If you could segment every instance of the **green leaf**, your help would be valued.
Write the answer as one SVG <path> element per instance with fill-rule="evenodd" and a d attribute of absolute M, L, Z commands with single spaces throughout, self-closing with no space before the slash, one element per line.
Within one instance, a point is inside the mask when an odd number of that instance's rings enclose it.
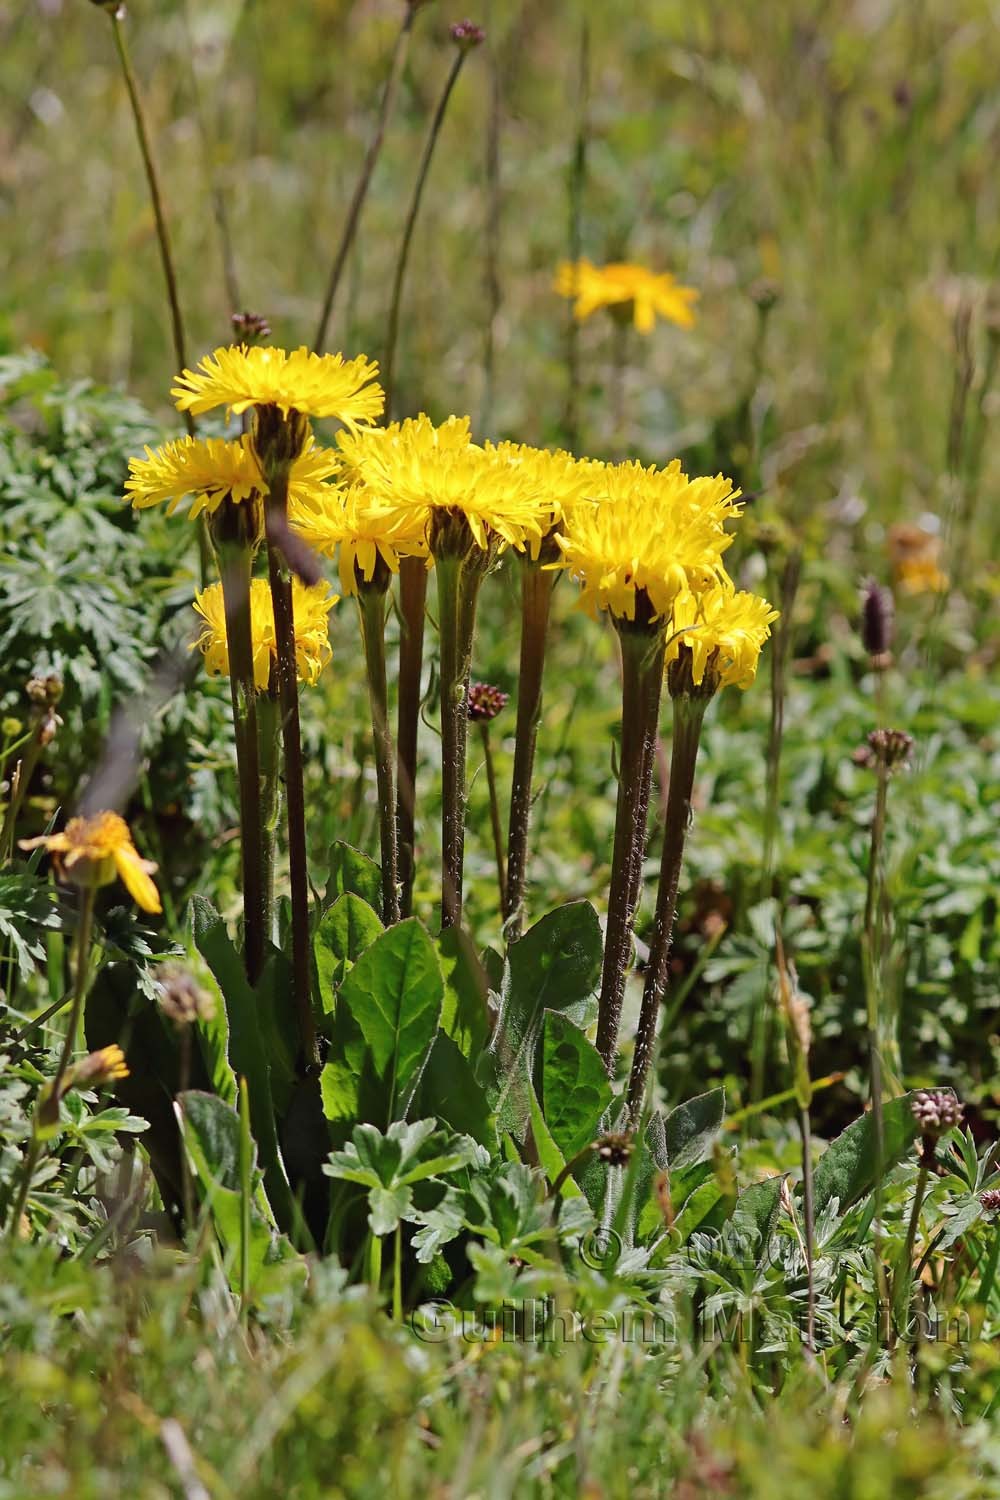
<path fill-rule="evenodd" d="M 418 1114 L 434 1114 L 454 1129 L 469 1135 L 495 1153 L 498 1149 L 496 1126 L 485 1091 L 477 1079 L 470 1064 L 451 1036 L 440 1030 L 434 1040 L 426 1066 L 422 1074 L 415 1104 Z"/>
<path fill-rule="evenodd" d="M 709 1158 L 716 1137 L 722 1125 L 725 1111 L 725 1094 L 721 1086 L 685 1102 L 670 1112 L 664 1123 L 665 1141 L 670 1171 L 699 1164 Z"/>
<path fill-rule="evenodd" d="M 328 857 L 328 877 L 323 904 L 324 910 L 332 906 L 340 896 L 350 893 L 360 897 L 373 909 L 379 909 L 381 901 L 381 872 L 379 866 L 365 854 L 343 841 L 337 841 L 331 847 Z"/>
<path fill-rule="evenodd" d="M 337 1010 L 344 1006 L 357 1022 L 371 1056 L 375 1075 L 382 1086 L 383 1118 L 387 1124 L 406 1114 L 436 1033 L 443 1003 L 444 986 L 435 947 L 417 918 L 410 918 L 383 932 L 361 956 L 345 980 L 338 995 Z"/>
<path fill-rule="evenodd" d="M 412 1197 L 411 1188 L 415 1183 L 444 1178 L 470 1165 L 486 1166 L 488 1154 L 469 1137 L 441 1130 L 436 1119 L 428 1118 L 409 1123 L 394 1121 L 385 1133 L 370 1124 L 358 1125 L 345 1149 L 331 1153 L 323 1170 L 329 1177 L 358 1184 L 368 1189 L 369 1226 L 374 1234 L 383 1235 L 394 1231 L 401 1218 L 411 1218 Z"/>
<path fill-rule="evenodd" d="M 783 1175 L 779 1174 L 752 1185 L 739 1194 L 733 1213 L 733 1223 L 748 1230 L 752 1238 L 766 1244 L 774 1230 L 780 1206 Z"/>
<path fill-rule="evenodd" d="M 458 1046 L 465 1058 L 476 1062 L 487 1043 L 490 1029 L 487 997 L 489 986 L 487 976 L 468 934 L 460 927 L 451 927 L 443 932 L 437 941 L 445 983 L 445 994 L 440 1027 Z"/>
<path fill-rule="evenodd" d="M 598 1133 L 600 1121 L 613 1096 L 606 1070 L 600 1056 L 581 1030 L 559 1012 L 548 1010 L 544 1013 L 542 1056 L 542 1104 L 546 1125 L 566 1161 L 572 1160 Z"/>
<path fill-rule="evenodd" d="M 331 1014 L 334 1008 L 336 990 L 359 957 L 377 938 L 383 929 L 379 916 L 366 901 L 352 891 L 345 891 L 323 915 L 316 933 L 314 950 L 320 1000 L 324 1013 Z"/>
<path fill-rule="evenodd" d="M 829 1146 L 818 1163 L 814 1176 L 814 1202 L 816 1215 L 821 1214 L 831 1200 L 837 1197 L 841 1214 L 870 1191 L 875 1184 L 876 1144 L 874 1120 L 871 1112 L 866 1112 L 843 1131 Z M 885 1174 L 906 1155 L 919 1133 L 919 1127 L 911 1111 L 915 1092 L 884 1102 L 882 1168 Z"/>

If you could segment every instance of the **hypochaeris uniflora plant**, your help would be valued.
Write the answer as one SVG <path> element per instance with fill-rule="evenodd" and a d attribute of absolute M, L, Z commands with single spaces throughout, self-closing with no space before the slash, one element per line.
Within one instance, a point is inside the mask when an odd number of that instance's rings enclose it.
<path fill-rule="evenodd" d="M 598 267 L 585 257 L 576 262 L 562 262 L 557 269 L 555 288 L 560 295 L 572 299 L 575 318 L 582 322 L 601 309 L 613 309 L 626 315 L 640 334 L 650 334 L 659 318 L 689 329 L 695 322 L 694 308 L 699 296 L 698 290 L 680 284 L 670 272 L 657 273 L 635 262 L 612 262 Z"/>

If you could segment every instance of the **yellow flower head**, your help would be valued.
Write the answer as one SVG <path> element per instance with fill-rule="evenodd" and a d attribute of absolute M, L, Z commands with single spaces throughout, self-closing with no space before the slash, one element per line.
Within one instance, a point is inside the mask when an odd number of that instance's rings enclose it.
<path fill-rule="evenodd" d="M 636 618 L 636 592 L 644 591 L 654 616 L 667 616 L 677 596 L 686 591 L 701 592 L 725 574 L 720 557 L 733 540 L 724 530 L 725 521 L 739 514 L 738 494 L 723 476 L 688 479 L 676 459 L 666 469 L 644 468 L 635 462 L 601 468 L 589 496 L 571 507 L 555 540 L 562 554 L 558 563 L 583 585 L 582 604 L 595 616 L 600 608 L 628 621 Z"/>
<path fill-rule="evenodd" d="M 156 886 L 150 877 L 156 871 L 156 865 L 141 858 L 134 846 L 128 826 L 123 818 L 116 813 L 105 811 L 86 817 L 74 817 L 62 832 L 20 842 L 23 849 L 43 847 L 56 857 L 57 865 L 73 883 L 86 887 L 109 885 L 116 877 L 120 878 L 136 904 L 148 912 L 159 913 L 162 909 Z"/>
<path fill-rule="evenodd" d="M 113 1044 L 88 1054 L 72 1067 L 67 1077 L 66 1086 L 98 1088 L 123 1080 L 129 1076 L 130 1071 L 126 1063 L 125 1056 L 120 1046 Z"/>
<path fill-rule="evenodd" d="M 331 593 L 325 580 L 310 587 L 293 578 L 293 606 L 297 668 L 300 681 L 313 686 L 332 656 L 328 635 L 328 614 L 339 597 Z M 229 675 L 229 656 L 222 585 L 217 582 L 195 596 L 194 608 L 204 621 L 199 638 L 192 644 L 202 650 L 209 675 Z M 261 691 L 267 690 L 277 650 L 272 597 L 268 580 L 256 577 L 251 584 L 251 629 L 255 686 Z"/>
<path fill-rule="evenodd" d="M 379 366 L 363 356 L 345 362 L 343 355 L 318 355 L 303 346 L 289 354 L 280 348 L 241 345 L 219 348 L 201 360 L 198 371 L 185 370 L 171 391 L 179 410 L 200 414 L 221 406 L 239 414 L 254 406 L 276 406 L 287 417 L 292 409 L 312 418 L 336 418 L 351 430 L 374 422 L 382 412 L 384 401 L 383 389 L 374 381 Z"/>
<path fill-rule="evenodd" d="M 384 507 L 412 515 L 414 526 L 426 531 L 436 510 L 463 515 L 476 547 L 486 550 L 496 543 L 522 547 L 542 536 L 542 520 L 537 498 L 538 487 L 527 467 L 514 457 L 514 445 L 473 444 L 468 435 L 468 420 L 452 418 L 438 429 L 424 416 L 401 424 L 397 432 L 387 428 L 388 439 L 356 446 L 364 450 L 356 471 L 370 492 Z"/>
<path fill-rule="evenodd" d="M 392 573 L 398 572 L 400 557 L 425 553 L 426 518 L 421 511 L 389 507 L 364 485 L 355 483 L 345 490 L 324 486 L 325 492 L 290 504 L 289 521 L 293 529 L 320 554 L 331 557 L 337 552 L 341 587 L 345 595 L 356 594 L 358 575 L 370 583 L 380 557 Z"/>
<path fill-rule="evenodd" d="M 708 668 L 718 688 L 734 685 L 743 690 L 753 684 L 762 647 L 770 635 L 770 624 L 779 617 L 767 600 L 748 592 L 736 592 L 727 577 L 717 585 L 699 594 L 684 592 L 674 601 L 666 659 L 668 664 L 678 658 L 682 645 L 691 652 L 691 682 L 701 687 Z"/>
<path fill-rule="evenodd" d="M 235 441 L 187 437 L 165 444 L 155 451 L 146 446 L 144 459 L 130 458 L 126 495 L 135 509 L 147 508 L 167 500 L 169 514 L 173 514 L 186 496 L 193 496 L 188 518 L 195 519 L 203 512 L 214 513 L 226 498 L 238 503 L 255 494 L 265 495 L 268 491 L 249 434 Z M 310 435 L 301 454 L 293 461 L 289 485 L 289 501 L 304 501 L 317 495 L 340 466 L 335 452 L 316 446 Z"/>
<path fill-rule="evenodd" d="M 682 285 L 669 273 L 655 273 L 638 264 L 617 261 L 598 268 L 585 258 L 575 263 L 562 262 L 557 269 L 555 288 L 560 295 L 574 299 L 574 316 L 581 322 L 603 307 L 630 307 L 635 327 L 640 333 L 647 334 L 653 330 L 657 316 L 685 328 L 693 327 L 695 320 L 693 306 L 700 295 L 695 289 Z"/>
<path fill-rule="evenodd" d="M 532 558 L 537 560 L 541 539 L 549 535 L 561 522 L 565 514 L 598 484 L 605 464 L 593 459 L 578 459 L 564 450 L 544 450 L 510 442 L 502 442 L 493 450 L 518 472 L 519 482 L 527 486 L 535 506 L 540 535 L 528 534 L 525 544 Z"/>

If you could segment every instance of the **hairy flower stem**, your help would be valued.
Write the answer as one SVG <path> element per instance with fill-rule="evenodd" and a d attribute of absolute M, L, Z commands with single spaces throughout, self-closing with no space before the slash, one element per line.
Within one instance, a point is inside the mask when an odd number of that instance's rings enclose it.
<path fill-rule="evenodd" d="M 492 0 L 487 0 L 484 18 L 486 31 L 490 40 L 487 53 L 489 87 L 485 163 L 486 201 L 484 287 L 486 306 L 486 322 L 483 357 L 483 394 L 481 414 L 481 428 L 486 431 L 492 430 L 495 393 L 496 361 L 496 336 L 502 293 L 500 278 L 500 231 L 502 194 L 500 150 L 502 105 L 500 64 L 494 40 Z"/>
<path fill-rule="evenodd" d="M 424 558 L 402 558 L 400 565 L 399 601 L 401 622 L 399 653 L 397 720 L 397 819 L 401 914 L 407 917 L 411 912 L 413 890 L 417 752 L 421 692 L 427 571 Z"/>
<path fill-rule="evenodd" d="M 657 1023 L 667 984 L 677 894 L 687 831 L 691 816 L 691 801 L 702 723 L 709 698 L 680 694 L 673 699 L 673 742 L 656 912 L 627 1095 L 629 1121 L 634 1127 L 640 1116 L 656 1040 Z"/>
<path fill-rule="evenodd" d="M 219 540 L 219 522 L 216 523 L 216 547 L 225 614 L 239 794 L 242 877 L 244 908 L 244 948 L 247 976 L 253 985 L 260 976 L 263 965 L 265 937 L 268 933 L 265 891 L 262 812 L 260 794 L 259 728 L 254 674 L 250 598 L 252 575 L 252 554 L 249 544 L 239 540 Z"/>
<path fill-rule="evenodd" d="M 404 227 L 396 264 L 391 292 L 385 354 L 383 361 L 382 380 L 385 393 L 385 416 L 388 421 L 393 417 L 395 391 L 395 368 L 402 294 L 413 235 L 428 174 L 450 97 L 466 57 L 466 49 L 458 46 L 438 102 L 425 143 Z"/>
<path fill-rule="evenodd" d="M 658 624 L 639 620 L 616 622 L 621 643 L 623 676 L 622 734 L 615 829 L 596 1046 L 609 1075 L 613 1076 L 635 912 L 641 888 L 641 872 L 646 842 L 646 825 L 664 665 L 665 637 Z"/>
<path fill-rule="evenodd" d="M 368 689 L 374 741 L 379 812 L 383 921 L 388 925 L 398 922 L 400 915 L 397 846 L 397 814 L 394 772 L 394 745 L 389 720 L 385 644 L 385 613 L 389 576 L 388 570 L 383 563 L 369 583 L 359 578 L 357 595 L 368 682 Z"/>
<path fill-rule="evenodd" d="M 584 19 L 581 25 L 577 93 L 576 127 L 568 179 L 568 247 L 570 264 L 577 265 L 582 254 L 583 237 L 582 232 L 583 202 L 587 172 L 588 116 L 590 67 L 590 40 L 589 23 Z M 577 452 L 580 436 L 580 368 L 579 345 L 580 326 L 574 310 L 574 298 L 568 304 L 566 331 L 567 394 L 564 421 L 567 448 L 573 452 Z"/>
<path fill-rule="evenodd" d="M 276 648 L 276 671 L 284 757 L 292 926 L 292 969 L 294 1001 L 298 1018 L 302 1063 L 307 1073 L 318 1067 L 319 1059 L 311 999 L 311 953 L 306 828 L 291 571 L 279 541 L 286 533 L 289 462 L 264 461 L 269 490 L 265 511 L 268 564 L 274 616 Z"/>
<path fill-rule="evenodd" d="M 492 833 L 497 870 L 500 911 L 504 910 L 506 903 L 506 874 L 503 841 L 494 761 L 490 733 L 489 722 L 481 722 L 479 726 L 483 747 L 489 797 Z"/>
<path fill-rule="evenodd" d="M 877 768 L 876 802 L 872 820 L 866 900 L 862 936 L 862 959 L 866 1001 L 869 1059 L 871 1108 L 875 1137 L 875 1226 L 876 1246 L 879 1239 L 884 1149 L 883 1100 L 880 1037 L 881 994 L 883 974 L 881 920 L 881 877 L 885 837 L 888 782 L 888 769 L 879 761 Z"/>
<path fill-rule="evenodd" d="M 558 574 L 525 557 L 520 562 L 522 599 L 521 606 L 521 637 L 516 730 L 508 833 L 506 886 L 503 913 L 508 942 L 520 936 L 523 924 L 530 821 L 532 806 L 532 779 L 542 701 L 543 677 L 547 635 L 553 591 Z"/>
<path fill-rule="evenodd" d="M 394 43 L 375 127 L 354 189 L 339 243 L 335 252 L 313 347 L 319 353 L 325 344 L 335 298 L 356 234 L 364 204 L 394 108 L 408 52 L 413 22 L 418 7 L 406 0 L 404 17 Z"/>
<path fill-rule="evenodd" d="M 132 67 L 121 23 L 115 10 L 108 9 L 117 54 L 129 99 L 152 206 L 169 306 L 175 356 L 178 372 L 188 367 L 185 336 L 176 275 L 158 172 L 155 164 L 136 77 Z M 196 424 L 190 412 L 185 412 L 185 419 L 189 433 L 194 434 Z"/>
<path fill-rule="evenodd" d="M 261 918 L 262 938 L 265 946 L 275 940 L 274 903 L 275 855 L 281 804 L 281 721 L 276 682 L 271 682 L 267 692 L 257 698 L 257 723 L 261 837 Z"/>
<path fill-rule="evenodd" d="M 463 901 L 464 848 L 466 802 L 466 761 L 468 722 L 468 696 L 477 596 L 485 568 L 474 551 L 463 555 L 450 552 L 436 555 L 439 609 L 440 661 L 440 699 L 442 746 L 442 877 L 441 920 L 443 929 L 461 924 Z"/>

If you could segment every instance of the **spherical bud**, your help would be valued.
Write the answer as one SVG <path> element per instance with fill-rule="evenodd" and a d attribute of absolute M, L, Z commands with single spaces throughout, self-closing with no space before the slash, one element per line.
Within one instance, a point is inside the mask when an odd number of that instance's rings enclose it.
<path fill-rule="evenodd" d="M 936 1138 L 962 1123 L 963 1107 L 960 1102 L 952 1093 L 941 1091 L 919 1091 L 912 1100 L 911 1107 L 913 1115 L 925 1137 Z"/>
<path fill-rule="evenodd" d="M 868 578 L 862 588 L 861 638 L 866 651 L 874 658 L 884 658 L 891 648 L 893 631 L 893 602 L 891 592 L 879 585 L 874 578 Z"/>
<path fill-rule="evenodd" d="M 20 735 L 23 731 L 23 722 L 12 715 L 4 718 L 0 724 L 0 730 L 7 739 L 13 739 Z"/>
<path fill-rule="evenodd" d="M 156 976 L 159 1003 L 164 1015 L 180 1028 L 190 1025 L 197 1021 L 210 1021 L 215 1013 L 214 997 L 201 987 L 190 972 L 178 964 L 168 963 L 161 966 Z"/>
<path fill-rule="evenodd" d="M 878 729 L 871 732 L 867 738 L 868 758 L 863 761 L 858 759 L 857 764 L 882 765 L 889 773 L 908 765 L 914 742 L 912 736 L 902 730 Z"/>
<path fill-rule="evenodd" d="M 468 51 L 481 44 L 485 39 L 485 32 L 482 27 L 468 20 L 464 20 L 453 24 L 450 28 L 450 35 L 452 39 L 461 50 Z"/>
<path fill-rule="evenodd" d="M 760 277 L 750 286 L 750 296 L 760 311 L 765 314 L 770 312 L 780 298 L 780 288 L 777 282 L 768 277 Z"/>
<path fill-rule="evenodd" d="M 234 332 L 241 340 L 246 341 L 270 338 L 272 330 L 266 318 L 261 315 L 248 311 L 240 313 L 233 313 L 231 320 Z"/>
<path fill-rule="evenodd" d="M 625 1166 L 631 1158 L 633 1147 L 633 1139 L 631 1135 L 626 1133 L 608 1133 L 599 1138 L 596 1144 L 596 1152 L 598 1157 L 609 1165 L 619 1167 Z"/>
<path fill-rule="evenodd" d="M 44 677 L 32 677 L 26 685 L 26 693 L 30 700 L 40 707 L 56 705 L 60 700 L 63 693 L 63 683 L 61 677 L 55 673 L 51 673 Z"/>
<path fill-rule="evenodd" d="M 488 722 L 496 718 L 508 702 L 508 695 L 495 686 L 480 682 L 475 682 L 470 685 L 468 697 L 468 712 L 470 720 L 476 722 Z"/>
<path fill-rule="evenodd" d="M 1000 1189 L 988 1189 L 980 1194 L 980 1202 L 984 1211 L 993 1214 L 1000 1212 Z"/>

